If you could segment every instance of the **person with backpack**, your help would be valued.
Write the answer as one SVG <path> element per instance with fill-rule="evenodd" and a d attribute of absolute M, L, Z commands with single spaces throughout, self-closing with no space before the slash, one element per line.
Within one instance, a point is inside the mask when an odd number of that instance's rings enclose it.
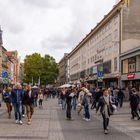
<path fill-rule="evenodd" d="M 90 100 L 90 96 L 92 96 L 92 94 L 88 91 L 89 90 L 85 88 L 84 91 L 83 103 L 81 104 L 84 106 L 85 116 L 83 119 L 86 121 L 90 121 L 90 114 L 89 110 Z"/>

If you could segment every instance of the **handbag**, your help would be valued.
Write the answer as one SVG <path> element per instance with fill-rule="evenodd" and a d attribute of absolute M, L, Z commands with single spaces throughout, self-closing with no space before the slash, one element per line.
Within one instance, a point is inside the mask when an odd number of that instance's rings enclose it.
<path fill-rule="evenodd" d="M 138 108 L 140 111 L 140 103 L 139 101 Z"/>
<path fill-rule="evenodd" d="M 108 109 L 108 113 L 109 115 L 113 115 L 114 113 L 114 109 L 111 103 L 108 105 L 107 104 Z"/>

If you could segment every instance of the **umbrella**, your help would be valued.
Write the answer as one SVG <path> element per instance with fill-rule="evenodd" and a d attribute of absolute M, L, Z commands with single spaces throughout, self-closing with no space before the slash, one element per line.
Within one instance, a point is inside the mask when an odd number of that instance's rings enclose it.
<path fill-rule="evenodd" d="M 61 86 L 59 87 L 61 88 L 67 88 L 73 86 L 70 84 L 65 84 Z"/>
<path fill-rule="evenodd" d="M 35 89 L 39 88 L 36 86 L 31 87 L 34 89 Z"/>

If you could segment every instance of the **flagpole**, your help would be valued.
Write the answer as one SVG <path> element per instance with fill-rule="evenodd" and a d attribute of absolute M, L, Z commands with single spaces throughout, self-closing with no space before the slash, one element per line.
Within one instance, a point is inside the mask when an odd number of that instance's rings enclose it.
<path fill-rule="evenodd" d="M 40 86 L 40 75 L 38 81 L 38 86 Z"/>
<path fill-rule="evenodd" d="M 34 80 L 32 76 L 32 78 L 32 87 L 33 85 Z"/>

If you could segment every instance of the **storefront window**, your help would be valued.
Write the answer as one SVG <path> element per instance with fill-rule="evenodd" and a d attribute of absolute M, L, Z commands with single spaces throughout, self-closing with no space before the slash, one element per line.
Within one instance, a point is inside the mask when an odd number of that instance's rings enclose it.
<path fill-rule="evenodd" d="M 140 56 L 139 54 L 136 58 L 136 71 L 139 72 L 140 72 Z"/>
<path fill-rule="evenodd" d="M 135 73 L 135 68 L 136 66 L 134 62 L 133 64 L 129 64 L 129 68 L 128 66 L 129 70 L 129 73 Z"/>
<path fill-rule="evenodd" d="M 103 72 L 106 74 L 111 73 L 111 61 L 107 61 L 109 62 L 105 62 L 103 65 Z"/>
<path fill-rule="evenodd" d="M 136 71 L 136 57 L 132 57 L 128 59 L 129 66 L 128 67 L 128 72 L 131 73 L 135 73 Z"/>
<path fill-rule="evenodd" d="M 123 70 L 122 69 L 123 73 L 124 74 L 128 73 L 128 59 L 124 60 L 123 60 L 122 64 L 122 68 Z"/>

